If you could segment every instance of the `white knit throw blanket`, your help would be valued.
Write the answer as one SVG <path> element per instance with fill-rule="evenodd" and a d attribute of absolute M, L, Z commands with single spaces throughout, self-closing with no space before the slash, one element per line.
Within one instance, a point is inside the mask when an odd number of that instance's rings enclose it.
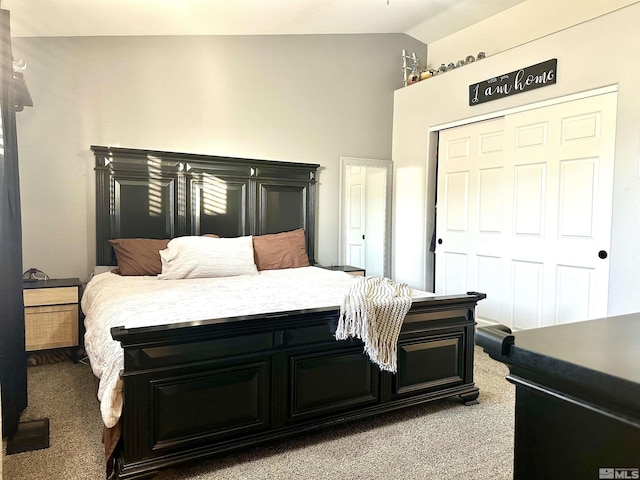
<path fill-rule="evenodd" d="M 371 360 L 382 369 L 395 373 L 397 369 L 397 342 L 404 319 L 412 304 L 409 287 L 405 284 L 399 284 L 387 278 L 371 277 L 362 277 L 346 294 L 341 306 L 339 320 L 335 335 L 337 340 L 342 340 L 352 337 L 360 338 L 364 343 L 365 351 Z"/>

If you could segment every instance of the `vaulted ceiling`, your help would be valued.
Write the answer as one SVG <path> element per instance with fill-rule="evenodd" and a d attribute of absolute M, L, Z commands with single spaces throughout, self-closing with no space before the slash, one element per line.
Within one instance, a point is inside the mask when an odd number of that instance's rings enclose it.
<path fill-rule="evenodd" d="M 520 0 L 107 0 L 0 0 L 0 6 L 11 11 L 12 37 L 45 36 L 177 35 L 239 35 L 405 33 L 427 44 L 444 37 L 524 1 Z"/>

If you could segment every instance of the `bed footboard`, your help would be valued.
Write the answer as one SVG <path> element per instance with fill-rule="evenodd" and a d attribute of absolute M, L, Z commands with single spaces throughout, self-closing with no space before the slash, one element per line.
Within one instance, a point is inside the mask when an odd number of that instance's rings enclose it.
<path fill-rule="evenodd" d="M 436 297 L 415 301 L 404 322 L 398 343 L 398 374 L 381 371 L 369 361 L 359 340 L 336 341 L 334 337 L 338 316 L 337 309 L 317 309 L 134 329 L 114 328 L 111 335 L 122 344 L 125 354 L 125 368 L 122 374 L 124 389 L 124 405 L 121 419 L 122 435 L 116 462 L 116 476 L 123 479 L 150 478 L 163 468 L 308 431 L 446 397 L 458 396 L 467 404 L 476 403 L 479 392 L 473 381 L 474 313 L 476 304 L 485 295 L 471 292 L 465 295 Z"/>

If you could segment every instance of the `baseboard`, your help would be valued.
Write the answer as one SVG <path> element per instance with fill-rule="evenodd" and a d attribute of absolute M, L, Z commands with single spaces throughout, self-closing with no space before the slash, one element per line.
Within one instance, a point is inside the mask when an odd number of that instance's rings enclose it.
<path fill-rule="evenodd" d="M 476 324 L 477 322 L 476 328 L 480 328 L 490 326 L 505 325 L 498 323 L 480 319 L 476 319 Z M 521 331 L 521 329 L 513 327 L 507 327 L 509 328 L 514 332 Z"/>
<path fill-rule="evenodd" d="M 480 319 L 476 319 L 476 324 L 477 322 L 476 328 L 479 328 L 489 326 L 491 326 L 498 325 L 494 322 L 492 322 Z"/>

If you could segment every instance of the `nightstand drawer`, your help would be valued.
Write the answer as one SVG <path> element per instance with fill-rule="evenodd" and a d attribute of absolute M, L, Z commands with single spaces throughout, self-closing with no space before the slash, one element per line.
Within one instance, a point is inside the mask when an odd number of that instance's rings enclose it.
<path fill-rule="evenodd" d="M 78 303 L 72 304 L 60 305 L 51 305 L 25 308 L 25 349 L 29 351 L 54 348 L 58 348 L 78 345 Z M 72 288 L 76 293 L 76 303 L 77 301 L 77 288 Z"/>
<path fill-rule="evenodd" d="M 27 290 L 23 290 L 24 306 L 27 307 L 49 305 L 57 305 L 77 303 L 78 301 L 78 287 L 56 287 L 54 288 L 40 288 Z"/>

